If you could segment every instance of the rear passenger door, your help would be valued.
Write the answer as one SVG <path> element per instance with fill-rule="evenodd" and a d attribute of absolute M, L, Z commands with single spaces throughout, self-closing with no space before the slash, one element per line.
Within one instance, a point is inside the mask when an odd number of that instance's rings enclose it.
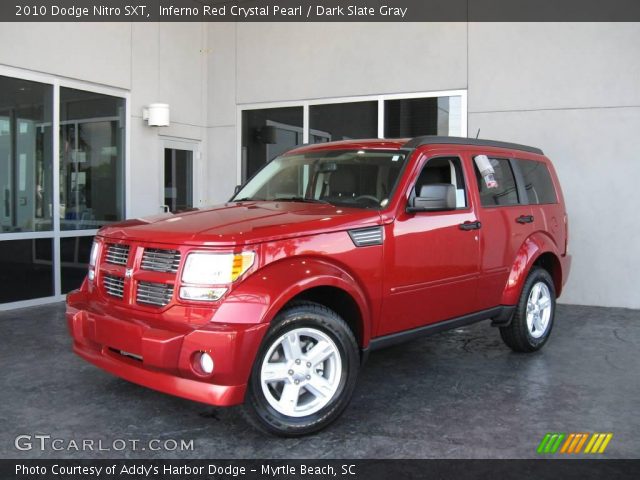
<path fill-rule="evenodd" d="M 521 174 L 514 160 L 486 153 L 494 170 L 494 178 L 482 176 L 475 161 L 475 153 L 470 158 L 475 173 L 474 178 L 476 185 L 475 192 L 477 201 L 479 218 L 482 224 L 480 232 L 480 276 L 478 290 L 478 305 L 481 310 L 500 305 L 503 291 L 518 251 L 524 241 L 534 230 L 532 210 L 522 192 L 518 188 L 516 176 Z M 478 155 L 485 153 L 477 151 Z"/>

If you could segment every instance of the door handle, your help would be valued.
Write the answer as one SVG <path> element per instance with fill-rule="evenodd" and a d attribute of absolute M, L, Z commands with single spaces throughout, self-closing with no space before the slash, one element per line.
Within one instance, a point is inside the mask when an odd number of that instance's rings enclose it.
<path fill-rule="evenodd" d="M 475 221 L 473 222 L 467 221 L 459 225 L 459 229 L 467 231 L 480 229 L 482 225 L 480 221 Z"/>
<path fill-rule="evenodd" d="M 517 222 L 521 224 L 531 223 L 535 220 L 534 219 L 533 215 L 520 215 L 516 220 Z"/>

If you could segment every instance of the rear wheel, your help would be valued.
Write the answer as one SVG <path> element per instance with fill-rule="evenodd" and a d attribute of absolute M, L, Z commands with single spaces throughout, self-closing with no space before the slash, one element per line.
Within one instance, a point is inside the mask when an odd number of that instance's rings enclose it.
<path fill-rule="evenodd" d="M 305 302 L 296 304 L 282 311 L 267 334 L 254 364 L 248 388 L 245 410 L 253 424 L 270 433 L 285 436 L 298 436 L 308 434 L 324 428 L 336 419 L 347 406 L 353 392 L 359 367 L 359 351 L 353 334 L 344 320 L 331 310 L 319 304 Z"/>
<path fill-rule="evenodd" d="M 501 337 L 507 346 L 518 352 L 532 352 L 538 350 L 545 344 L 549 337 L 552 329 L 555 313 L 556 300 L 554 284 L 549 273 L 543 268 L 535 267 L 530 273 L 525 282 L 513 319 L 508 326 L 500 328 Z"/>

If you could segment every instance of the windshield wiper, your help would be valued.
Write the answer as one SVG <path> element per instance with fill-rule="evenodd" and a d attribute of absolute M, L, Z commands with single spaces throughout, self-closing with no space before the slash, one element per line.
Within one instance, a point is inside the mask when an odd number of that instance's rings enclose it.
<path fill-rule="evenodd" d="M 236 202 L 253 201 L 265 201 L 265 199 L 254 198 L 250 197 L 243 197 L 241 198 L 232 200 L 234 201 L 232 202 Z"/>
<path fill-rule="evenodd" d="M 330 204 L 330 203 L 324 200 L 310 198 L 306 197 L 294 196 L 292 197 L 277 198 L 273 200 L 275 201 L 294 202 L 315 203 L 326 204 Z"/>

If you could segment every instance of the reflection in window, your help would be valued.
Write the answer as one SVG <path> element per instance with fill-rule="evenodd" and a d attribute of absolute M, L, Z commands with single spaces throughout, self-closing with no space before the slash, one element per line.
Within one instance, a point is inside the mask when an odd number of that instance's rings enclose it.
<path fill-rule="evenodd" d="M 61 293 L 65 294 L 80 287 L 86 275 L 88 266 L 91 249 L 93 242 L 93 236 L 84 236 L 80 237 L 60 238 L 61 270 L 62 270 L 61 281 Z"/>
<path fill-rule="evenodd" d="M 363 102 L 343 103 L 320 105 L 310 105 L 309 112 L 310 133 L 309 137 L 310 143 L 317 143 L 342 140 L 356 139 L 377 138 L 378 112 L 377 100 Z"/>
<path fill-rule="evenodd" d="M 557 203 L 557 198 L 554 186 L 547 166 L 541 162 L 530 160 L 516 160 L 522 173 L 529 204 L 550 204 Z"/>
<path fill-rule="evenodd" d="M 60 88 L 60 221 L 62 230 L 92 229 L 124 218 L 124 168 L 125 100 L 121 98 L 67 88 Z"/>
<path fill-rule="evenodd" d="M 244 110 L 242 116 L 242 157 L 243 179 L 249 178 L 263 166 L 277 156 L 295 146 L 303 144 L 303 107 L 286 107 L 255 110 Z"/>
<path fill-rule="evenodd" d="M 461 136 L 462 132 L 461 115 L 461 96 L 452 96 L 450 97 L 440 97 L 386 100 L 384 105 L 385 115 L 385 138 L 409 138 L 424 135 Z"/>
<path fill-rule="evenodd" d="M 0 76 L 0 231 L 5 232 L 43 231 L 52 229 L 53 200 L 52 189 L 52 138 L 51 134 L 52 116 L 52 86 L 34 82 Z"/>
<path fill-rule="evenodd" d="M 52 262 L 53 256 L 53 241 L 50 237 L 43 239 L 15 240 L 6 240 L 0 241 L 0 286 L 0 303 L 19 301 L 54 295 L 54 287 Z"/>

